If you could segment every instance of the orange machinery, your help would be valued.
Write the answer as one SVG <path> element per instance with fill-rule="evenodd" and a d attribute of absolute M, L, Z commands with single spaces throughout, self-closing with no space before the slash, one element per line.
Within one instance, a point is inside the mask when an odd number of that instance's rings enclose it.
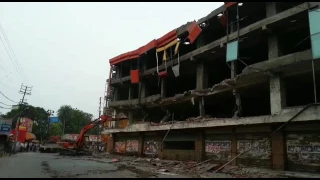
<path fill-rule="evenodd" d="M 60 155 L 88 155 L 92 153 L 88 151 L 83 148 L 84 146 L 85 140 L 85 136 L 84 136 L 87 131 L 93 128 L 98 125 L 102 124 L 107 121 L 109 120 L 110 121 L 112 117 L 108 116 L 103 116 L 103 114 L 100 118 L 93 121 L 83 127 L 80 132 L 75 142 L 57 142 L 58 145 L 62 146 L 62 150 L 60 151 Z"/>

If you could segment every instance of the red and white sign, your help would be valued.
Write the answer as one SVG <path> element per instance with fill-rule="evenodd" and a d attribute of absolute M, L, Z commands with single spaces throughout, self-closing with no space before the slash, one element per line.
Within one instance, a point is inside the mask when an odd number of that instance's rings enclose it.
<path fill-rule="evenodd" d="M 28 118 L 23 118 L 23 117 L 19 119 L 19 130 L 22 131 L 32 132 L 33 122 L 32 120 Z M 18 122 L 17 125 L 15 126 L 18 126 Z"/>
<path fill-rule="evenodd" d="M 76 141 L 78 137 L 79 134 L 66 134 L 64 135 L 63 135 L 61 139 L 63 140 Z M 98 137 L 96 136 L 98 135 L 90 135 L 85 137 L 88 137 L 89 142 L 97 142 Z M 100 142 L 100 139 L 99 140 Z"/>

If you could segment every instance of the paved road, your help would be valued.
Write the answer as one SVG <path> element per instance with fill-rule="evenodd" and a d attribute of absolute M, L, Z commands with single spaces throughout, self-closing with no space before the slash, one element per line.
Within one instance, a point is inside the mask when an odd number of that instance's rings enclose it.
<path fill-rule="evenodd" d="M 13 155 L 9 157 L 4 157 L 0 159 L 0 178 L 113 178 L 111 177 L 120 178 L 146 178 L 151 177 L 155 178 L 160 177 L 181 178 L 184 177 L 179 175 L 174 176 L 170 175 L 156 174 L 151 172 L 147 170 L 142 170 L 135 167 L 129 166 L 119 163 L 111 163 L 109 159 L 100 160 L 87 157 L 62 157 L 57 154 L 37 153 L 31 152 L 26 153 L 22 153 Z"/>

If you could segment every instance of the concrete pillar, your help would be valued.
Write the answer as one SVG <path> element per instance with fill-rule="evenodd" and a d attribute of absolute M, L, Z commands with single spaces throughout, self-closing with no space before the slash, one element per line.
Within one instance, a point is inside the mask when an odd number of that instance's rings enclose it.
<path fill-rule="evenodd" d="M 139 133 L 139 138 L 138 142 L 139 140 L 138 147 L 138 156 L 143 156 L 143 152 L 144 140 L 144 134 L 143 133 Z"/>
<path fill-rule="evenodd" d="M 114 100 L 115 101 L 119 100 L 119 91 L 117 87 L 114 87 L 113 101 Z"/>
<path fill-rule="evenodd" d="M 107 152 L 111 154 L 114 152 L 114 143 L 115 145 L 114 139 L 114 135 L 110 136 L 112 137 L 109 137 L 107 144 Z"/>
<path fill-rule="evenodd" d="M 272 155 L 272 169 L 277 170 L 285 170 L 285 162 L 286 158 L 285 147 L 285 137 L 283 129 L 281 129 L 274 134 L 271 139 Z M 277 127 L 273 128 L 274 129 Z"/>
<path fill-rule="evenodd" d="M 199 62 L 197 65 L 197 69 L 196 74 L 197 72 L 196 81 L 196 89 L 199 90 L 208 88 L 208 75 L 207 68 L 203 62 Z M 202 97 L 199 102 L 199 115 L 201 116 L 205 116 L 204 102 L 204 98 Z"/>
<path fill-rule="evenodd" d="M 146 97 L 146 83 L 144 82 L 140 82 L 140 86 L 141 90 L 140 91 L 140 97 L 142 98 Z"/>
<path fill-rule="evenodd" d="M 237 145 L 236 132 L 236 128 L 233 128 L 232 131 L 231 147 L 231 158 L 235 158 L 237 155 Z M 231 162 L 232 167 L 233 166 L 236 166 L 236 160 L 235 160 Z"/>
<path fill-rule="evenodd" d="M 196 89 L 199 90 L 208 88 L 208 75 L 207 68 L 203 62 L 199 62 L 197 65 L 196 76 Z"/>
<path fill-rule="evenodd" d="M 241 116 L 242 109 L 241 106 L 241 100 L 240 93 L 236 90 L 238 89 L 233 89 L 233 93 L 235 100 L 236 110 L 233 115 L 233 117 L 237 118 L 237 117 Z M 231 62 L 231 78 L 235 78 L 237 76 L 238 68 L 237 60 Z M 230 32 L 232 33 L 238 30 L 237 28 L 237 24 L 235 22 L 234 24 L 230 25 Z"/>
<path fill-rule="evenodd" d="M 167 88 L 167 78 L 165 77 L 163 78 L 161 78 L 161 98 L 166 98 Z"/>
<path fill-rule="evenodd" d="M 285 107 L 286 103 L 285 88 L 283 82 L 279 76 L 277 77 L 271 77 L 270 80 L 270 98 L 271 114 L 276 114 L 280 113 L 283 107 Z M 278 37 L 274 34 L 269 34 L 268 41 L 268 57 L 269 59 L 273 59 L 278 57 L 282 55 L 281 47 L 279 41 Z M 267 2 L 266 5 L 266 13 L 267 17 L 273 16 L 279 12 L 276 2 Z"/>
<path fill-rule="evenodd" d="M 199 131 L 197 135 L 197 138 L 195 143 L 196 159 L 198 159 L 202 161 L 205 159 L 205 140 L 204 133 L 203 131 Z"/>
<path fill-rule="evenodd" d="M 128 91 L 128 100 L 134 99 L 133 98 L 133 89 L 131 85 L 130 84 Z"/>
<path fill-rule="evenodd" d="M 280 77 L 271 77 L 270 80 L 270 97 L 271 113 L 272 115 L 277 114 L 279 114 L 281 111 L 286 105 L 286 97 L 285 86 Z"/>
<path fill-rule="evenodd" d="M 129 125 L 132 125 L 134 123 L 133 116 L 133 112 L 131 111 L 129 111 L 128 114 Z"/>
<path fill-rule="evenodd" d="M 202 117 L 206 116 L 205 115 L 204 99 L 204 98 L 205 97 L 201 97 L 200 101 L 199 102 L 199 115 Z"/>

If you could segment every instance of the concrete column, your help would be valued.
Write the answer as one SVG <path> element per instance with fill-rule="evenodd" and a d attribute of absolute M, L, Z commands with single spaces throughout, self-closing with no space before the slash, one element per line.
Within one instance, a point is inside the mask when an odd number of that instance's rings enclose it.
<path fill-rule="evenodd" d="M 128 91 L 128 100 L 131 100 L 133 97 L 133 92 L 132 87 L 130 84 Z"/>
<path fill-rule="evenodd" d="M 114 152 L 114 142 L 115 144 L 114 139 L 114 134 L 111 138 L 110 136 L 107 143 L 107 152 L 111 154 Z"/>
<path fill-rule="evenodd" d="M 162 98 L 166 98 L 167 88 L 167 78 L 165 77 L 163 78 L 161 78 L 161 96 Z"/>
<path fill-rule="evenodd" d="M 119 92 L 117 87 L 114 87 L 114 91 L 113 100 L 115 101 L 119 100 Z"/>
<path fill-rule="evenodd" d="M 208 75 L 207 68 L 203 62 L 199 62 L 197 65 L 197 69 L 196 74 L 197 72 L 196 83 L 196 89 L 199 90 L 208 88 Z M 199 115 L 201 116 L 205 116 L 204 102 L 204 98 L 202 97 L 199 102 Z"/>
<path fill-rule="evenodd" d="M 236 132 L 236 128 L 233 128 L 232 131 L 231 147 L 231 158 L 235 158 L 237 155 L 237 145 Z M 236 166 L 236 161 L 235 159 L 232 163 L 231 161 L 231 165 Z"/>
<path fill-rule="evenodd" d="M 206 116 L 205 115 L 204 99 L 204 98 L 205 97 L 201 97 L 200 101 L 199 102 L 199 115 L 202 117 Z"/>
<path fill-rule="evenodd" d="M 196 147 L 195 152 L 196 150 L 196 159 L 198 159 L 202 161 L 205 159 L 205 139 L 203 131 L 199 131 L 197 135 L 197 138 L 195 143 Z"/>
<path fill-rule="evenodd" d="M 270 98 L 271 114 L 277 114 L 281 112 L 282 108 L 286 106 L 285 88 L 283 82 L 279 76 L 277 77 L 271 77 L 270 80 Z M 271 59 L 276 58 L 282 55 L 281 47 L 279 41 L 278 37 L 274 34 L 269 34 L 268 41 L 268 58 Z M 279 12 L 276 2 L 267 2 L 266 5 L 266 11 L 267 17 L 273 16 Z"/>
<path fill-rule="evenodd" d="M 132 125 L 134 122 L 133 116 L 133 112 L 131 111 L 129 111 L 128 114 L 129 125 Z"/>
<path fill-rule="evenodd" d="M 128 114 L 129 125 L 132 125 L 134 121 L 133 120 L 133 112 L 131 111 L 129 111 Z M 128 95 L 129 98 L 127 99 L 131 100 L 133 98 L 132 91 L 133 91 L 131 85 L 129 88 L 129 97 Z"/>
<path fill-rule="evenodd" d="M 208 88 L 208 77 L 207 68 L 203 62 L 199 62 L 197 65 L 196 78 L 196 89 L 199 90 Z"/>
<path fill-rule="evenodd" d="M 270 97 L 271 113 L 272 115 L 280 113 L 282 109 L 286 106 L 286 97 L 285 86 L 280 77 L 271 77 L 270 80 Z"/>
<path fill-rule="evenodd" d="M 272 155 L 272 169 L 277 170 L 285 170 L 285 162 L 286 158 L 285 147 L 284 142 L 285 144 L 285 137 L 283 129 L 281 129 L 273 135 L 271 139 Z M 277 127 L 273 128 L 274 129 Z"/>
<path fill-rule="evenodd" d="M 242 109 L 241 106 L 241 98 L 240 93 L 236 90 L 238 89 L 233 89 L 233 93 L 235 100 L 236 110 L 233 115 L 233 117 L 237 118 L 237 117 L 241 116 Z M 235 78 L 237 75 L 238 67 L 237 60 L 231 62 L 231 78 Z M 235 23 L 230 26 L 230 32 L 232 33 L 238 30 L 237 28 L 237 24 Z"/>
<path fill-rule="evenodd" d="M 143 133 L 139 133 L 139 138 L 138 142 L 139 140 L 138 152 L 138 156 L 143 156 L 143 152 L 144 140 L 144 134 Z"/>

